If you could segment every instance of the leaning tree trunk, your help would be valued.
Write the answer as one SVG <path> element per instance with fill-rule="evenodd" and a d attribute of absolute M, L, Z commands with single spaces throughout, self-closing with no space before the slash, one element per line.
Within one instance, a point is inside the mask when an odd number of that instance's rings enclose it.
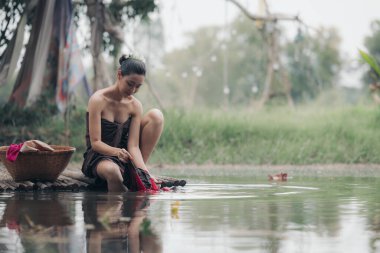
<path fill-rule="evenodd" d="M 259 103 L 259 108 L 261 108 L 267 103 L 270 98 L 273 91 L 274 68 L 274 64 L 277 64 L 280 73 L 281 79 L 281 83 L 283 87 L 283 93 L 287 99 L 288 104 L 290 108 L 294 108 L 294 103 L 291 94 L 291 88 L 292 86 L 287 72 L 281 61 L 279 54 L 277 32 L 275 27 L 272 32 L 268 34 L 267 39 L 267 53 L 268 57 L 267 72 L 264 86 L 264 90 L 261 99 Z"/>
<path fill-rule="evenodd" d="M 274 43 L 275 43 L 273 32 L 266 36 L 267 38 L 267 56 L 268 60 L 266 70 L 266 75 L 263 92 L 261 98 L 259 102 L 259 108 L 262 108 L 270 98 L 270 94 L 272 90 L 273 77 L 274 71 L 273 67 L 274 63 L 275 53 L 275 47 Z"/>
<path fill-rule="evenodd" d="M 292 84 L 291 84 L 287 70 L 285 69 L 280 61 L 279 62 L 278 60 L 281 73 L 281 79 L 283 82 L 284 89 L 284 93 L 286 97 L 288 102 L 288 106 L 293 109 L 294 108 L 294 104 L 293 99 L 291 95 Z"/>
<path fill-rule="evenodd" d="M 232 3 L 242 11 L 244 15 L 255 22 L 259 21 L 259 22 L 271 25 L 273 26 L 273 31 L 270 31 L 267 35 L 267 42 L 268 50 L 267 48 L 268 59 L 267 70 L 263 93 L 261 98 L 259 102 L 259 107 L 264 106 L 266 102 L 270 99 L 272 91 L 272 87 L 274 71 L 273 65 L 277 63 L 280 69 L 282 81 L 284 86 L 284 93 L 287 98 L 289 106 L 293 108 L 293 101 L 291 95 L 291 84 L 288 77 L 286 71 L 281 64 L 279 56 L 276 30 L 275 26 L 278 21 L 295 21 L 300 22 L 299 16 L 294 16 L 279 14 L 270 14 L 268 10 L 268 6 L 266 6 L 266 14 L 264 16 L 263 14 L 257 15 L 251 13 L 237 0 L 227 0 Z M 261 2 L 266 5 L 266 1 Z"/>
<path fill-rule="evenodd" d="M 111 79 L 103 56 L 101 51 L 102 47 L 105 17 L 104 12 L 105 5 L 99 0 L 85 0 L 87 7 L 87 14 L 90 20 L 91 28 L 91 38 L 90 49 L 93 60 L 93 69 L 94 73 L 93 80 L 93 90 L 94 92 L 100 88 L 104 87 L 111 84 Z"/>
<path fill-rule="evenodd" d="M 109 70 L 102 54 L 103 38 L 103 33 L 106 32 L 113 38 L 117 40 L 119 46 L 123 43 L 125 43 L 123 30 L 112 18 L 109 12 L 106 8 L 101 0 L 85 0 L 87 7 L 87 14 L 90 20 L 91 26 L 91 45 L 90 47 L 93 60 L 94 79 L 93 84 L 93 91 L 111 84 L 112 83 L 112 79 L 110 75 Z"/>

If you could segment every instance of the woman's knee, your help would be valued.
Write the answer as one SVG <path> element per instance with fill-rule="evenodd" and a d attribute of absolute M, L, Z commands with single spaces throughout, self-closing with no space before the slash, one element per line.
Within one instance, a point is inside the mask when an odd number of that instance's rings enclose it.
<path fill-rule="evenodd" d="M 150 122 L 156 125 L 163 125 L 164 123 L 164 116 L 162 112 L 158 109 L 154 108 L 154 109 L 149 110 L 146 115 L 146 116 Z"/>
<path fill-rule="evenodd" d="M 122 180 L 122 178 L 119 166 L 116 164 L 112 162 L 108 161 L 104 162 L 102 162 L 98 164 L 97 171 L 98 175 L 102 177 L 108 181 L 110 180 L 113 181 L 117 181 Z"/>

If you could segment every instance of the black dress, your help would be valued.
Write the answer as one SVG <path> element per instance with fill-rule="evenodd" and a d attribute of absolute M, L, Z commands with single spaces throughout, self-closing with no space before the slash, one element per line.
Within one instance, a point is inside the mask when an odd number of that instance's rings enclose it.
<path fill-rule="evenodd" d="M 84 159 L 82 167 L 82 172 L 88 177 L 96 179 L 96 183 L 102 184 L 106 182 L 97 175 L 96 168 L 99 162 L 103 160 L 110 160 L 117 164 L 120 168 L 123 176 L 124 172 L 124 168 L 125 164 L 120 161 L 116 156 L 110 156 L 101 154 L 96 152 L 92 149 L 90 140 L 89 131 L 89 115 L 87 111 L 86 116 L 86 143 L 87 147 L 86 151 L 83 155 Z M 131 115 L 125 123 L 112 122 L 102 118 L 101 121 L 101 141 L 113 147 L 128 149 L 128 143 L 129 131 L 132 119 Z"/>

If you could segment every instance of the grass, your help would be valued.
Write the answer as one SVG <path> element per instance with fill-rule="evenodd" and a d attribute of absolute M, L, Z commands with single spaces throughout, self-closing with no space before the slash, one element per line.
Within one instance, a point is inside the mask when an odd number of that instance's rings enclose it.
<path fill-rule="evenodd" d="M 343 163 L 380 163 L 380 157 L 377 153 L 380 148 L 380 108 L 360 106 L 362 107 L 340 107 L 329 109 L 324 109 L 309 107 L 292 110 L 285 108 L 270 108 L 258 112 L 246 110 L 233 109 L 224 111 L 208 110 L 194 110 L 190 112 L 172 109 L 165 112 L 165 129 L 157 148 L 151 158 L 151 163 L 176 164 L 209 164 L 320 164 Z M 53 144 L 69 144 L 78 148 L 73 160 L 80 161 L 85 148 L 85 109 L 78 109 L 72 112 L 68 127 L 69 131 L 65 130 L 64 123 L 61 117 L 56 117 L 47 124 L 43 123 L 35 126 L 29 126 L 27 132 L 23 126 L 2 130 L 1 145 L 6 145 L 18 138 L 30 139 L 37 138 Z M 22 135 L 19 129 L 23 129 L 30 135 Z"/>
<path fill-rule="evenodd" d="M 328 163 L 379 163 L 380 159 L 376 154 L 380 147 L 380 112 L 379 108 L 363 107 L 345 107 L 347 108 L 321 109 L 308 108 L 292 110 L 278 108 L 257 112 L 252 112 L 244 110 L 220 111 L 193 111 L 189 113 L 178 111 L 170 111 L 166 116 L 166 129 L 160 141 L 159 147 L 153 157 L 153 162 L 172 163 L 195 163 L 202 164 L 206 163 L 229 164 L 305 164 Z"/>

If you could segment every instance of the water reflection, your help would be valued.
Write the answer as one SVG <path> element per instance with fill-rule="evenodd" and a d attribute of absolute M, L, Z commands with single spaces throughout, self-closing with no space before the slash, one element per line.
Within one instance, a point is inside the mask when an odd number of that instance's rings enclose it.
<path fill-rule="evenodd" d="M 380 252 L 380 204 L 378 196 L 380 189 L 380 178 L 366 178 L 340 177 L 338 178 L 296 178 L 289 182 L 281 183 L 270 183 L 266 181 L 252 180 L 245 182 L 246 178 L 232 182 L 223 182 L 223 178 L 210 183 L 203 178 L 202 184 L 196 182 L 174 192 L 167 192 L 154 195 L 91 193 L 18 193 L 0 194 L 0 252 L 99 252 L 103 253 L 130 252 L 270 252 Z"/>
<path fill-rule="evenodd" d="M 94 198 L 94 195 L 84 198 L 83 205 L 84 220 L 87 228 L 86 236 L 87 246 L 87 252 L 129 252 L 134 253 L 141 252 L 161 252 L 161 245 L 156 234 L 153 230 L 151 222 L 147 216 L 147 211 L 149 207 L 149 199 L 147 195 L 138 195 L 134 194 L 116 195 L 110 194 Z"/>
<path fill-rule="evenodd" d="M 107 194 L 101 194 L 39 193 L 17 193 L 9 195 L 2 195 L 0 207 L 2 213 L 0 237 L 0 252 L 96 252 L 129 252 L 133 253 L 142 252 L 162 252 L 160 240 L 152 227 L 151 222 L 147 215 L 147 211 L 149 207 L 149 197 L 145 195 L 127 194 L 123 195 Z M 77 203 L 81 205 L 79 209 Z"/>
<path fill-rule="evenodd" d="M 16 194 L 9 196 L 4 196 L 0 206 L 3 214 L 0 223 L 3 228 L 0 233 L 2 239 L 1 252 L 42 252 L 40 250 L 52 252 L 60 252 L 60 248 L 67 246 L 67 228 L 71 227 L 74 223 L 70 216 L 70 207 L 65 205 L 63 201 L 59 199 L 57 195 L 44 195 L 32 193 L 33 194 Z"/>

